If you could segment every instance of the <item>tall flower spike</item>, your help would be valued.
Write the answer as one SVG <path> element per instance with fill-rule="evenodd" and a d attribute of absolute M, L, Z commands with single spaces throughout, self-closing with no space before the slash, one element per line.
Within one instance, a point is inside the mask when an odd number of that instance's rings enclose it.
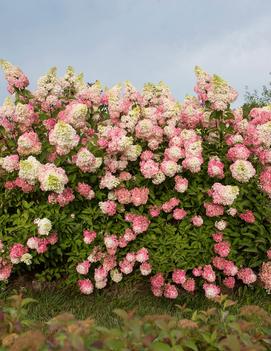
<path fill-rule="evenodd" d="M 5 77 L 8 83 L 8 90 L 11 95 L 15 92 L 15 89 L 22 89 L 26 88 L 29 84 L 29 81 L 25 74 L 21 71 L 21 69 L 15 66 L 9 62 L 1 59 L 0 62 L 0 67 L 3 69 Z"/>

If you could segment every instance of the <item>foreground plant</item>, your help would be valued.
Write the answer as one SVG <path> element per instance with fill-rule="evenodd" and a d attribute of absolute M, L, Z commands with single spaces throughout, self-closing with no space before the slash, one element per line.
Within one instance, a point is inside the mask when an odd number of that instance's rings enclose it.
<path fill-rule="evenodd" d="M 271 107 L 254 108 L 247 117 L 243 115 L 242 109 L 231 110 L 230 105 L 237 97 L 237 92 L 218 76 L 212 76 L 196 67 L 196 97 L 186 97 L 182 104 L 176 101 L 163 83 L 145 85 L 141 93 L 128 82 L 104 90 L 99 82 L 87 83 L 69 67 L 64 77 L 58 79 L 55 68 L 39 79 L 36 90 L 27 91 L 28 80 L 21 70 L 6 61 L 2 61 L 9 92 L 15 95 L 13 99 L 7 98 L 0 110 L 1 140 L 1 203 L 0 280 L 7 280 L 12 272 L 26 269 L 39 270 L 40 277 L 46 280 L 68 275 L 67 282 L 77 283 L 82 293 L 91 294 L 95 288 L 102 289 L 112 281 L 118 283 L 127 275 L 137 270 L 144 276 L 150 276 L 151 287 L 154 295 L 175 299 L 182 288 L 191 293 L 202 288 L 209 299 L 219 295 L 223 286 L 232 290 L 237 281 L 249 285 L 256 283 L 258 273 L 264 287 L 270 291 L 271 270 L 269 265 L 271 240 L 270 206 L 271 186 Z"/>
<path fill-rule="evenodd" d="M 25 322 L 26 305 L 32 302 L 31 299 L 25 299 L 20 295 L 13 295 L 1 310 L 1 321 L 0 338 L 2 346 L 1 350 L 21 351 L 26 350 L 34 351 L 43 350 L 110 350 L 114 351 L 147 350 L 155 351 L 180 350 L 221 350 L 247 350 L 269 350 L 271 342 L 270 334 L 271 326 L 271 319 L 268 313 L 259 307 L 251 305 L 242 307 L 238 313 L 232 313 L 230 308 L 234 305 L 234 301 L 228 300 L 225 295 L 217 299 L 217 307 L 202 311 L 192 311 L 184 306 L 179 306 L 179 318 L 168 315 L 147 315 L 139 318 L 134 311 L 115 310 L 115 314 L 120 318 L 120 327 L 108 328 L 97 325 L 93 319 L 77 320 L 71 313 L 63 313 L 42 324 Z"/>

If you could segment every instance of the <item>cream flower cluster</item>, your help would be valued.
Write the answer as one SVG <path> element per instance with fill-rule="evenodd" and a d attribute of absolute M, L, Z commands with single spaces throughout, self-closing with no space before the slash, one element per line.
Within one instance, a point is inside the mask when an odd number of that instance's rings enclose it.
<path fill-rule="evenodd" d="M 51 145 L 55 145 L 56 147 L 56 152 L 60 155 L 65 155 L 69 153 L 74 147 L 78 145 L 80 139 L 76 132 L 76 131 L 72 126 L 67 123 L 63 121 L 59 121 L 49 133 L 49 141 Z"/>
<path fill-rule="evenodd" d="M 65 185 L 68 183 L 68 178 L 65 172 L 62 168 L 58 167 L 55 166 L 55 164 L 47 163 L 48 164 L 42 165 L 39 168 L 38 175 L 38 179 L 40 183 L 41 190 L 46 191 L 51 191 L 57 193 L 62 193 L 64 190 Z"/>

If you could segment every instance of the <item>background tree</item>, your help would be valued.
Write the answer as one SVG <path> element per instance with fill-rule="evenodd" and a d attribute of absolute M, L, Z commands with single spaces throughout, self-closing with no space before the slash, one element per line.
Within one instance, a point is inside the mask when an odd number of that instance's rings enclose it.
<path fill-rule="evenodd" d="M 259 93 L 259 91 L 255 89 L 251 92 L 248 89 L 248 87 L 246 87 L 245 100 L 245 104 L 243 105 L 244 113 L 246 116 L 248 114 L 250 110 L 254 107 L 260 107 L 264 106 L 269 105 L 271 104 L 271 80 L 270 80 L 267 85 L 263 85 L 261 90 Z M 271 72 L 269 72 L 269 75 L 271 75 Z"/>

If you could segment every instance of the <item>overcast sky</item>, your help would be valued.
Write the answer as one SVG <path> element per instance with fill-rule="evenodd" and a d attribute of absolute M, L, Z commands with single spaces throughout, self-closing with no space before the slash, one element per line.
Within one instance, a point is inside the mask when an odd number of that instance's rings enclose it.
<path fill-rule="evenodd" d="M 195 81 L 193 69 L 196 64 L 211 73 L 216 73 L 230 82 L 241 94 L 237 102 L 242 103 L 246 85 L 251 90 L 259 88 L 271 78 L 268 74 L 271 70 L 271 0 L 125 0 L 0 0 L 0 57 L 6 59 L 19 66 L 30 78 L 32 87 L 35 87 L 38 77 L 48 71 L 50 67 L 57 66 L 61 75 L 67 65 L 71 65 L 79 72 L 83 72 L 87 81 L 100 80 L 104 85 L 111 86 L 121 81 L 130 80 L 139 89 L 146 82 L 150 81 L 155 83 L 162 80 L 168 84 L 177 98 L 181 101 L 186 94 L 192 94 Z M 0 104 L 6 95 L 6 85 L 0 72 Z"/>

